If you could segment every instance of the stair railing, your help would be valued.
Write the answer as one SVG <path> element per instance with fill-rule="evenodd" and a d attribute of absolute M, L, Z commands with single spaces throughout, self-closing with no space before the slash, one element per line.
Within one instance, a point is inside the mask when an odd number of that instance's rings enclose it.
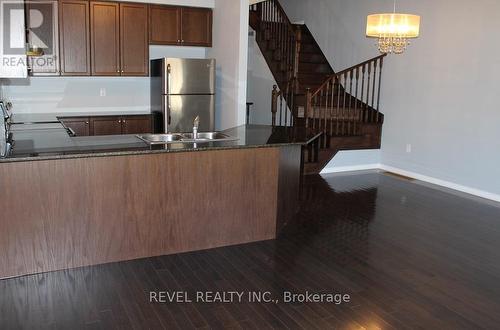
<path fill-rule="evenodd" d="M 330 76 L 314 91 L 306 89 L 305 124 L 307 128 L 323 132 L 325 136 L 337 136 L 356 135 L 360 133 L 361 123 L 380 123 L 384 117 L 379 113 L 381 84 L 383 61 L 386 53 L 344 70 Z"/>
<path fill-rule="evenodd" d="M 297 80 L 301 39 L 301 31 L 300 27 L 295 27 L 289 20 L 284 10 L 278 0 L 267 0 L 254 5 L 249 9 L 258 13 L 260 19 L 262 38 L 273 44 L 272 48 L 274 52 L 273 56 L 279 60 L 280 64 L 281 77 L 275 77 L 283 90 L 290 84 L 290 81 Z M 294 83 L 295 88 L 298 89 L 297 83 Z"/>

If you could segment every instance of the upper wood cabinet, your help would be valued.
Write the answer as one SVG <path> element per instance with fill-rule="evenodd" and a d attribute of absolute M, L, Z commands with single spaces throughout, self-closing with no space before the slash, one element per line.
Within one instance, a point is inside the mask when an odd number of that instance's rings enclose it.
<path fill-rule="evenodd" d="M 122 75 L 135 76 L 148 76 L 149 60 L 148 33 L 148 6 L 143 4 L 120 3 L 120 71 Z"/>
<path fill-rule="evenodd" d="M 113 76 L 121 75 L 120 66 L 120 61 L 119 32 L 120 28 L 119 23 L 119 4 L 111 2 L 96 2 L 90 1 L 90 20 L 91 42 L 91 69 L 92 75 Z"/>
<path fill-rule="evenodd" d="M 138 76 L 147 76 L 149 65 L 148 36 L 148 14 L 147 5 L 143 4 L 104 2 L 92 2 L 90 4 L 91 55 L 92 71 L 92 75 L 96 75 L 115 76 L 119 75 Z"/>
<path fill-rule="evenodd" d="M 58 6 L 58 19 L 54 20 L 54 28 L 50 31 L 36 31 L 36 33 L 44 33 L 44 39 L 53 40 L 50 48 L 54 52 L 36 56 L 28 57 L 30 61 L 30 75 L 97 76 L 149 76 L 149 44 L 212 47 L 212 9 L 125 2 L 77 0 L 49 0 Z M 31 19 L 31 12 L 47 10 L 46 0 L 33 0 L 26 3 L 27 19 Z M 36 45 L 35 34 L 27 32 L 27 41 Z M 37 66 L 38 60 L 45 65 Z M 55 34 L 51 39 L 49 33 Z"/>
<path fill-rule="evenodd" d="M 89 2 L 80 0 L 60 0 L 59 5 L 59 27 L 60 49 L 60 57 L 61 75 L 86 76 L 90 75 L 90 65 L 89 10 Z"/>
<path fill-rule="evenodd" d="M 212 46 L 212 10 L 207 8 L 201 8 L 179 7 L 155 5 L 150 5 L 149 19 L 150 29 L 150 44 L 176 45 L 191 46 L 201 46 L 208 47 Z"/>
<path fill-rule="evenodd" d="M 182 45 L 195 46 L 204 46 L 208 47 L 212 46 L 212 10 L 205 8 L 182 8 L 181 23 L 181 41 Z"/>
<path fill-rule="evenodd" d="M 154 44 L 173 45 L 178 45 L 181 41 L 181 8 L 179 7 L 155 5 L 150 5 L 149 8 L 150 43 Z"/>

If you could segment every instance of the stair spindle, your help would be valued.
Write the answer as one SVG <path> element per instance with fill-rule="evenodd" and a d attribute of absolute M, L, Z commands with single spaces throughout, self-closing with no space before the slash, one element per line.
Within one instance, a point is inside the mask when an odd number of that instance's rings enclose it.
<path fill-rule="evenodd" d="M 354 131 L 354 123 L 352 117 L 352 104 L 353 84 L 353 70 L 350 70 L 349 73 L 349 101 L 348 99 L 349 105 L 347 118 L 348 120 L 348 135 L 352 134 L 352 131 Z"/>
<path fill-rule="evenodd" d="M 368 62 L 367 67 L 368 65 L 367 78 L 367 95 L 366 104 L 365 108 L 367 109 L 367 114 L 369 114 L 368 119 L 369 117 L 368 121 L 371 122 L 372 118 L 371 117 L 371 113 L 369 110 L 369 104 L 371 92 L 370 93 L 371 81 L 371 66 L 372 62 Z"/>
<path fill-rule="evenodd" d="M 324 100 L 325 106 L 325 107 L 323 110 L 323 147 L 327 146 L 326 145 L 326 141 L 327 125 L 327 114 L 329 106 L 328 99 L 329 101 L 329 95 L 328 95 L 330 83 L 329 81 L 325 89 L 325 93 L 324 97 L 325 101 Z"/>
<path fill-rule="evenodd" d="M 333 80 L 330 86 L 330 98 L 329 121 L 329 128 L 328 133 L 329 137 L 327 142 L 328 146 L 330 142 L 330 137 L 332 136 L 333 132 L 332 133 L 333 127 L 334 109 L 335 103 L 334 105 L 335 100 L 334 96 L 335 92 L 335 86 L 336 82 L 334 81 Z"/>
<path fill-rule="evenodd" d="M 377 99 L 376 118 L 376 122 L 378 123 L 380 119 L 379 107 L 380 105 L 380 97 L 381 89 L 382 77 L 383 61 L 383 57 L 380 58 L 379 67 L 379 75 L 378 94 Z"/>
<path fill-rule="evenodd" d="M 358 98 L 359 80 L 359 68 L 358 66 L 355 70 L 355 81 L 356 79 L 355 88 L 355 97 L 354 104 L 355 102 L 354 108 L 355 121 L 361 121 L 361 119 L 358 113 Z"/>
<path fill-rule="evenodd" d="M 308 88 L 306 90 L 306 96 L 305 113 L 304 115 L 306 128 L 310 127 L 309 122 L 309 117 L 311 113 L 312 104 L 312 95 L 311 90 L 312 89 Z"/>
<path fill-rule="evenodd" d="M 275 52 L 277 48 L 276 42 L 278 40 L 274 37 L 277 35 L 277 10 L 276 5 L 273 1 L 272 11 L 273 15 L 272 14 L 273 30 L 273 45 Z"/>
<path fill-rule="evenodd" d="M 288 113 L 287 109 L 283 107 L 283 96 L 281 93 L 279 98 L 280 102 L 280 126 L 282 126 L 281 121 L 281 120 L 283 116 L 283 112 L 285 116 L 284 121 L 284 126 L 287 126 L 287 113 Z"/>
<path fill-rule="evenodd" d="M 346 89 L 347 83 L 347 76 L 344 72 L 342 75 L 343 79 L 343 92 L 342 119 L 342 135 L 346 135 L 346 103 L 347 93 Z"/>
<path fill-rule="evenodd" d="M 341 86 L 341 82 L 339 77 L 337 76 L 335 77 L 336 87 L 336 102 L 337 100 L 336 112 L 335 117 L 336 115 L 336 122 L 335 135 L 339 135 L 339 131 L 340 127 L 339 128 L 340 120 L 339 122 L 340 114 L 340 109 L 341 103 L 340 105 Z"/>
<path fill-rule="evenodd" d="M 372 95 L 371 110 L 372 116 L 374 115 L 373 112 L 374 107 L 375 103 L 375 94 L 376 86 L 377 78 L 376 80 L 377 74 L 377 66 L 378 60 L 375 60 L 373 63 L 374 70 L 373 73 L 373 82 Z M 373 117 L 372 120 L 371 120 L 373 123 Z"/>

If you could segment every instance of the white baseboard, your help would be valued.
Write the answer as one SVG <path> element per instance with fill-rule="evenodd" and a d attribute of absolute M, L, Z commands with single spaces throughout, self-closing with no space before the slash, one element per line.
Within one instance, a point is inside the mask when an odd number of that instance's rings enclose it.
<path fill-rule="evenodd" d="M 492 193 L 478 189 L 469 187 L 451 182 L 409 171 L 404 170 L 399 168 L 388 166 L 381 164 L 380 169 L 397 174 L 405 176 L 422 181 L 441 186 L 454 190 L 466 193 L 472 195 L 491 200 L 498 202 L 500 202 L 500 195 Z"/>
<path fill-rule="evenodd" d="M 359 171 L 375 169 L 379 169 L 381 168 L 381 164 L 363 164 L 365 165 L 348 166 L 340 167 L 336 167 L 324 168 L 321 172 L 320 174 L 325 174 L 338 173 L 355 171 Z"/>
<path fill-rule="evenodd" d="M 428 176 L 394 167 L 381 164 L 368 164 L 364 165 L 326 168 L 320 173 L 322 174 L 337 173 L 354 171 L 358 171 L 374 169 L 378 169 L 408 177 L 440 186 L 490 200 L 497 202 L 500 202 L 500 195 L 492 193 L 482 190 L 465 186 L 448 181 Z"/>

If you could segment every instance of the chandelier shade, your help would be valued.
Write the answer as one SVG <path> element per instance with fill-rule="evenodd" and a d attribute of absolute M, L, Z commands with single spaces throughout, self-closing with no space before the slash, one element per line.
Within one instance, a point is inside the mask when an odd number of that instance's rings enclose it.
<path fill-rule="evenodd" d="M 409 43 L 409 39 L 418 37 L 420 28 L 420 16 L 411 14 L 391 13 L 385 13 L 381 14 L 375 14 L 367 16 L 366 37 L 379 38 L 378 44 L 380 52 L 385 53 L 394 53 L 398 54 L 403 53 Z"/>

